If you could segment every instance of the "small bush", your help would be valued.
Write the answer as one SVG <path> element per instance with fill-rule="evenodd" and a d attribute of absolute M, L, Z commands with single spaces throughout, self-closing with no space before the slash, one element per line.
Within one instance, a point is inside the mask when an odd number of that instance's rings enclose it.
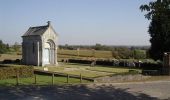
<path fill-rule="evenodd" d="M 34 69 L 32 68 L 34 67 L 28 66 L 12 66 L 4 65 L 0 65 L 1 66 L 0 69 L 0 79 L 6 79 L 14 77 L 16 77 L 17 73 L 19 74 L 19 77 L 29 77 L 33 76 Z"/>
<path fill-rule="evenodd" d="M 140 74 L 140 72 L 136 70 L 129 70 L 129 74 Z"/>
<path fill-rule="evenodd" d="M 20 52 L 18 52 L 17 55 L 22 55 L 22 53 Z"/>
<path fill-rule="evenodd" d="M 114 62 L 113 64 L 113 61 L 107 60 L 97 60 L 96 63 L 96 65 L 102 65 L 113 66 Z"/>
<path fill-rule="evenodd" d="M 158 63 L 159 64 L 149 63 L 142 63 L 141 66 L 142 69 L 145 70 L 161 70 L 163 66 L 162 64 Z"/>
<path fill-rule="evenodd" d="M 92 61 L 90 60 L 84 60 L 72 59 L 68 59 L 68 62 L 72 63 L 76 63 L 87 64 L 91 64 Z"/>
<path fill-rule="evenodd" d="M 21 60 L 19 59 L 14 60 L 8 59 L 6 59 L 2 61 L 2 64 L 15 64 L 13 63 L 17 64 L 20 64 L 21 62 Z"/>
<path fill-rule="evenodd" d="M 158 70 L 142 70 L 142 74 L 145 75 L 150 75 L 155 76 L 156 75 L 160 75 L 160 71 Z"/>
<path fill-rule="evenodd" d="M 5 61 L 4 59 L 2 63 L 5 64 L 9 64 L 13 63 L 13 61 L 9 59 L 5 59 Z"/>
<path fill-rule="evenodd" d="M 13 62 L 19 64 L 21 63 L 21 60 L 19 59 L 17 59 Z"/>

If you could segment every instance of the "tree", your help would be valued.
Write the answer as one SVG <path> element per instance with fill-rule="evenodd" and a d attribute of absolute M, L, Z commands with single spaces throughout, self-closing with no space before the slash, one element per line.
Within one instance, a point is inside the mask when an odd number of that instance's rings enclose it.
<path fill-rule="evenodd" d="M 105 45 L 102 45 L 98 43 L 92 48 L 96 50 L 101 50 L 112 51 L 113 48 L 109 46 Z"/>
<path fill-rule="evenodd" d="M 118 52 L 118 57 L 123 59 L 127 59 L 132 58 L 133 54 L 132 50 L 128 49 L 130 48 L 122 47 L 118 47 L 120 48 L 114 48 L 116 49 L 114 50 Z M 113 51 L 112 54 L 113 56 Z"/>
<path fill-rule="evenodd" d="M 13 44 L 13 50 L 14 48 L 15 52 L 19 52 L 20 48 L 20 47 L 19 43 L 15 42 L 14 46 Z"/>
<path fill-rule="evenodd" d="M 141 50 L 135 49 L 137 50 L 133 50 L 133 57 L 136 59 L 145 59 L 146 57 L 146 51 L 145 50 Z"/>
<path fill-rule="evenodd" d="M 97 43 L 94 47 L 95 50 L 102 50 L 102 45 Z"/>
<path fill-rule="evenodd" d="M 5 44 L 4 44 L 2 40 L 0 40 L 0 54 L 1 54 L 5 53 L 9 51 L 9 46 Z"/>
<path fill-rule="evenodd" d="M 118 59 L 119 58 L 119 54 L 118 51 L 112 50 L 112 57 Z"/>
<path fill-rule="evenodd" d="M 148 4 L 142 5 L 140 7 L 141 11 L 147 11 L 147 15 L 146 13 L 145 16 L 148 20 L 151 20 L 149 27 L 148 33 L 149 32 L 151 39 L 150 37 L 151 46 L 149 50 L 149 56 L 155 60 L 162 60 L 163 58 L 163 53 L 165 52 L 169 52 L 170 50 L 170 0 L 155 0 L 157 1 L 153 1 Z"/>

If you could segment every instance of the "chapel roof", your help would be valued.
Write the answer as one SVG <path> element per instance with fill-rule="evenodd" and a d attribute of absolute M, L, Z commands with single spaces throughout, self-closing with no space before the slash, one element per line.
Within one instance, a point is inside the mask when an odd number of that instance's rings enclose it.
<path fill-rule="evenodd" d="M 23 36 L 23 37 L 28 36 L 32 36 L 43 35 L 50 26 L 54 32 L 55 33 L 57 34 L 53 28 L 52 27 L 50 21 L 46 22 L 48 23 L 48 25 L 42 26 L 30 27 L 27 31 Z"/>

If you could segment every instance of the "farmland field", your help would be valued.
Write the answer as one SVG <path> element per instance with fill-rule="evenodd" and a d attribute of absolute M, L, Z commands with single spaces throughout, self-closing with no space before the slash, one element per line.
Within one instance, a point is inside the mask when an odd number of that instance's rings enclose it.
<path fill-rule="evenodd" d="M 79 54 L 77 50 L 58 50 L 58 57 L 60 58 L 61 57 L 65 57 L 65 58 L 70 56 L 75 57 L 89 57 L 104 58 L 112 58 L 112 52 L 110 51 L 103 51 L 89 50 L 79 50 Z"/>
<path fill-rule="evenodd" d="M 21 56 L 23 55 L 11 54 L 1 54 L 0 59 L 0 61 L 4 61 L 2 60 L 6 59 L 10 60 L 8 59 L 12 60 L 21 59 Z"/>
<path fill-rule="evenodd" d="M 79 53 L 79 57 L 78 55 L 78 51 L 76 50 L 58 50 L 57 54 L 59 55 L 57 55 L 59 59 L 62 58 L 78 58 L 82 57 L 80 58 L 84 57 L 88 57 L 103 58 L 112 58 L 112 52 L 110 51 L 101 51 L 87 50 L 80 50 Z M 5 59 L 9 59 L 14 60 L 23 58 L 22 57 L 22 55 L 12 54 L 1 54 L 0 57 L 0 61 L 3 61 Z"/>

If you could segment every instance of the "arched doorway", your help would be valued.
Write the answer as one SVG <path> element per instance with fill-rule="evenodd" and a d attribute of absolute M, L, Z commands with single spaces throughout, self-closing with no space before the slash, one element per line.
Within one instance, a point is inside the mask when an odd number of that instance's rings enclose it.
<path fill-rule="evenodd" d="M 44 52 L 43 55 L 43 59 L 44 65 L 51 64 L 55 64 L 55 43 L 51 40 L 47 40 L 49 41 L 45 42 Z"/>

